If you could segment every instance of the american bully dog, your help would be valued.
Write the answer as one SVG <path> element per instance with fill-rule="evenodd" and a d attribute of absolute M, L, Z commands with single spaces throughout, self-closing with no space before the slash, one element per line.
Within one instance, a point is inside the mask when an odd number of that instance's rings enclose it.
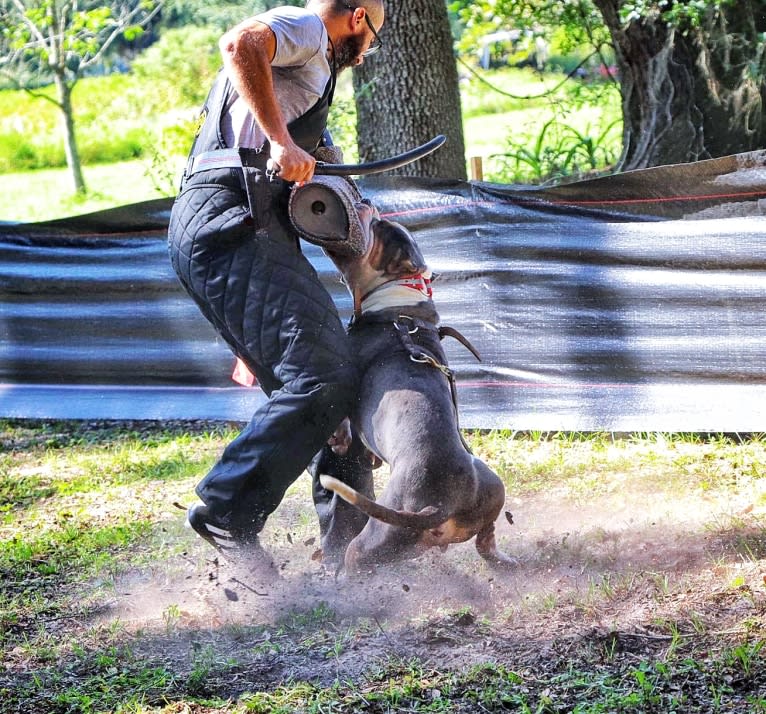
<path fill-rule="evenodd" d="M 429 273 L 419 248 L 407 230 L 399 224 L 380 219 L 372 206 L 358 205 L 358 211 L 367 235 L 367 252 L 361 257 L 331 256 L 354 299 L 355 315 L 348 332 L 363 375 L 358 403 L 350 422 L 374 457 L 390 464 L 390 479 L 378 501 L 371 500 L 333 477 L 320 476 L 321 483 L 370 516 L 362 532 L 350 542 L 345 555 L 346 571 L 358 571 L 368 565 L 417 556 L 429 548 L 475 539 L 478 553 L 492 565 L 512 565 L 515 561 L 497 549 L 494 524 L 505 503 L 505 488 L 499 477 L 469 451 L 459 432 L 453 384 L 440 339 L 445 334 L 460 336 L 453 330 L 438 327 L 439 318 L 431 296 Z"/>

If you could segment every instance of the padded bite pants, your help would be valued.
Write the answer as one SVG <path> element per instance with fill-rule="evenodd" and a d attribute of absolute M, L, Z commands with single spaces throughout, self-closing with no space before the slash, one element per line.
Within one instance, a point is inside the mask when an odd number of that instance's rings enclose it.
<path fill-rule="evenodd" d="M 285 185 L 280 181 L 270 182 L 260 169 L 246 168 L 244 173 L 238 169 L 222 169 L 199 172 L 186 181 L 174 205 L 169 225 L 169 250 L 171 262 L 184 288 L 233 351 L 251 369 L 268 398 L 241 433 L 226 447 L 220 459 L 195 489 L 214 517 L 228 519 L 235 534 L 247 536 L 260 532 L 267 516 L 275 510 L 287 490 L 317 454 L 312 475 L 332 473 L 369 493 L 373 477 L 351 457 L 343 459 L 322 448 L 341 420 L 350 413 L 357 391 L 358 378 L 343 327 L 332 300 L 301 250 L 283 207 Z M 330 551 L 345 519 L 332 505 L 333 496 L 315 483 L 315 494 L 324 544 Z"/>

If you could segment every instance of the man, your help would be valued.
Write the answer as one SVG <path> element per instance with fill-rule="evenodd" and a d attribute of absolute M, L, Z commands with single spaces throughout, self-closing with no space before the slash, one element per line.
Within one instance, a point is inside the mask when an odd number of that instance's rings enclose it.
<path fill-rule="evenodd" d="M 372 482 L 371 471 L 358 450 L 341 459 L 323 445 L 349 410 L 356 393 L 357 377 L 344 331 L 332 300 L 302 252 L 286 211 L 290 184 L 312 179 L 316 161 L 312 154 L 327 139 L 326 120 L 338 70 L 360 64 L 365 56 L 380 47 L 378 34 L 384 19 L 382 0 L 308 0 L 306 8 L 283 7 L 255 16 L 227 32 L 220 41 L 224 67 L 209 94 L 169 226 L 170 260 L 183 286 L 229 346 L 255 376 L 269 398 L 195 489 L 203 503 L 190 507 L 187 516 L 192 529 L 220 550 L 260 551 L 257 536 L 289 486 L 311 462 L 315 497 L 326 555 L 341 557 L 345 545 L 364 524 L 352 509 L 339 518 L 341 505 L 318 485 L 318 473 L 331 473 L 368 491 Z"/>

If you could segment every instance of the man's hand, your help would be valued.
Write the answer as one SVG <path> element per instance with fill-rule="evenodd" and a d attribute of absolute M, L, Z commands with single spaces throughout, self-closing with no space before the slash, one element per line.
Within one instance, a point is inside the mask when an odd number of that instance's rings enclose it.
<path fill-rule="evenodd" d="M 271 160 L 276 164 L 275 168 L 278 172 L 280 178 L 286 181 L 301 183 L 311 180 L 313 176 L 316 163 L 316 159 L 292 142 L 285 145 L 271 141 L 270 146 Z"/>

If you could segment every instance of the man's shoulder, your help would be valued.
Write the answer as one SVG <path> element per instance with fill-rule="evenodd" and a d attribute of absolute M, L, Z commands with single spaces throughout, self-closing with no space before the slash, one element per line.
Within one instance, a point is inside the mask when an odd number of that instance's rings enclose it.
<path fill-rule="evenodd" d="M 325 26 L 322 20 L 316 13 L 298 7 L 284 6 L 267 12 L 257 16 L 258 20 L 269 26 L 276 38 L 277 48 L 273 64 L 279 66 L 302 66 L 312 58 L 323 53 L 327 42 Z"/>
<path fill-rule="evenodd" d="M 283 25 L 300 27 L 308 30 L 312 29 L 319 32 L 323 31 L 324 25 L 320 17 L 315 13 L 304 8 L 293 6 L 281 6 L 257 15 L 256 19 L 270 26 L 275 25 Z"/>

